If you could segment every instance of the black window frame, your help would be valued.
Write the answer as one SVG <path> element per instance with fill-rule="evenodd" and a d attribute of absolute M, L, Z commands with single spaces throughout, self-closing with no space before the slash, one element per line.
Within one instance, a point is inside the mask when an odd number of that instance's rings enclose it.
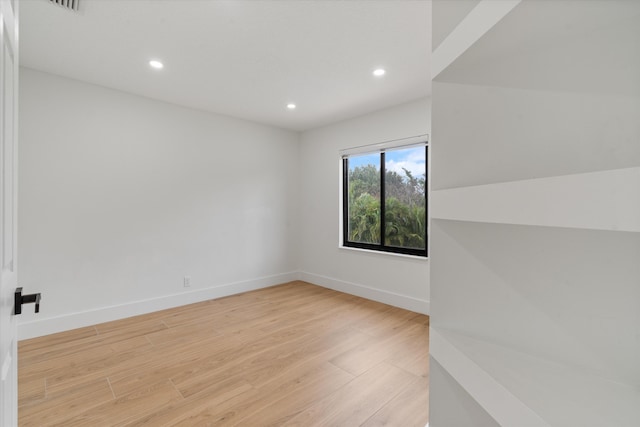
<path fill-rule="evenodd" d="M 386 173 L 385 154 L 385 150 L 379 150 L 380 160 L 380 244 L 358 242 L 350 241 L 348 237 L 349 233 L 349 159 L 350 155 L 344 155 L 342 158 L 342 212 L 343 216 L 342 247 L 353 248 L 383 252 L 417 256 L 428 258 L 429 242 L 428 238 L 429 232 L 429 197 L 428 193 L 429 183 L 429 145 L 426 141 L 420 145 L 424 144 L 425 154 L 425 233 L 424 239 L 425 243 L 425 249 L 420 249 L 392 246 L 386 245 L 384 239 L 386 230 L 385 209 L 386 200 L 385 189 L 385 177 Z M 351 155 L 375 154 L 375 152 L 364 152 Z M 396 149 L 409 148 L 400 146 L 387 149 L 389 150 Z"/>

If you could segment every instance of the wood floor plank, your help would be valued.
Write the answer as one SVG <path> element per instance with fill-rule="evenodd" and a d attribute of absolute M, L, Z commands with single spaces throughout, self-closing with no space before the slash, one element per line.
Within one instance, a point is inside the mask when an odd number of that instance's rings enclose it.
<path fill-rule="evenodd" d="M 353 380 L 335 392 L 316 402 L 283 424 L 283 426 L 302 426 L 306 427 L 317 426 L 329 427 L 359 426 L 379 410 L 410 384 L 416 380 L 414 376 L 389 364 L 381 363 Z"/>
<path fill-rule="evenodd" d="M 278 349 L 275 353 L 267 352 L 260 355 L 261 363 L 253 363 L 250 369 L 243 370 L 242 374 L 250 383 L 256 386 L 261 386 L 271 381 L 278 379 L 280 375 L 296 366 L 311 363 L 318 363 L 327 362 L 336 355 L 344 352 L 356 346 L 366 340 L 366 336 L 350 328 L 346 328 L 329 335 L 316 337 L 301 345 L 290 349 Z"/>
<path fill-rule="evenodd" d="M 130 321 L 120 324 L 122 321 L 118 321 L 118 326 L 112 326 L 112 322 L 96 325 L 96 329 L 98 330 L 98 335 L 104 343 L 108 340 L 111 342 L 136 337 L 163 330 L 169 327 L 160 319 L 153 319 L 147 320 L 139 318 L 137 322 Z"/>
<path fill-rule="evenodd" d="M 20 351 L 25 352 L 25 354 L 37 354 L 37 350 L 44 348 L 49 348 L 75 342 L 83 338 L 97 335 L 97 329 L 93 326 L 88 326 L 90 327 L 79 328 L 47 336 L 46 339 L 40 338 L 34 338 L 20 341 L 18 345 Z"/>
<path fill-rule="evenodd" d="M 429 401 L 428 378 L 422 378 L 411 384 L 403 391 L 385 405 L 362 425 L 362 427 L 376 427 L 391 426 L 414 427 L 424 427 L 428 421 L 428 405 Z"/>
<path fill-rule="evenodd" d="M 108 374 L 115 394 L 118 398 L 142 387 L 175 377 L 204 370 L 206 372 L 212 359 L 223 357 L 232 359 L 241 345 L 236 341 L 222 337 L 216 337 L 208 340 L 201 340 L 180 347 L 169 349 L 164 348 L 159 350 L 160 352 L 145 358 L 130 360 L 128 364 Z M 139 368 L 144 365 L 144 369 Z"/>
<path fill-rule="evenodd" d="M 121 423 L 115 424 L 115 426 L 171 426 L 175 425 L 179 422 L 189 418 L 193 414 L 197 414 L 211 406 L 216 407 L 233 398 L 253 389 L 253 387 L 244 380 L 236 378 L 217 383 L 210 389 L 210 393 L 202 394 L 191 399 L 185 399 L 173 401 L 154 412 L 142 416 L 138 416 Z"/>
<path fill-rule="evenodd" d="M 426 315 L 418 313 L 414 313 L 413 319 L 412 320 L 419 323 L 429 326 L 429 323 L 430 319 L 428 315 Z"/>
<path fill-rule="evenodd" d="M 386 361 L 391 364 L 415 375 L 421 377 L 428 377 L 429 369 L 429 358 L 428 345 L 425 345 L 413 351 L 413 346 L 409 347 L 405 352 L 397 354 Z"/>
<path fill-rule="evenodd" d="M 250 342 L 261 337 L 264 333 L 260 328 L 279 321 L 282 317 L 282 307 L 267 301 L 258 311 L 255 306 L 251 309 L 256 311 L 249 316 L 236 313 L 228 313 L 227 316 L 228 321 L 218 326 L 217 330 L 228 336 L 233 336 L 245 342 Z"/>
<path fill-rule="evenodd" d="M 263 396 L 271 396 L 275 398 L 268 402 L 264 402 L 266 406 L 254 411 L 252 415 L 249 411 L 242 411 L 244 417 L 239 416 L 239 422 L 234 425 L 249 427 L 260 425 L 264 427 L 281 425 L 313 403 L 320 396 L 329 395 L 353 379 L 352 375 L 328 363 L 324 363 L 318 366 L 317 376 L 311 375 L 317 373 L 312 369 L 299 368 L 299 372 L 306 372 L 305 377 L 294 379 L 298 386 L 286 393 L 281 389 L 273 391 L 273 385 L 268 385 L 258 389 L 257 393 Z"/>
<path fill-rule="evenodd" d="M 428 377 L 429 367 L 429 350 L 428 329 L 427 333 L 419 334 L 416 338 L 402 343 L 402 351 L 395 352 L 390 358 L 385 361 L 415 375 L 421 377 Z M 428 328 L 428 324 L 420 322 L 419 324 Z"/>
<path fill-rule="evenodd" d="M 102 347 L 107 344 L 117 343 L 132 338 L 141 337 L 149 333 L 165 329 L 168 327 L 157 320 L 147 321 L 142 320 L 140 324 L 132 323 L 130 328 L 111 329 L 101 334 L 89 335 L 73 341 L 68 341 L 61 344 L 57 344 L 57 334 L 40 338 L 44 342 L 53 341 L 53 344 L 40 351 L 24 351 L 25 356 L 21 361 L 30 366 L 34 363 L 41 362 L 50 363 L 53 359 L 60 358 L 68 358 L 73 357 L 81 353 Z M 106 325 L 108 324 L 96 325 L 96 331 L 98 326 Z"/>
<path fill-rule="evenodd" d="M 415 314 L 399 308 L 393 307 L 389 307 L 386 311 L 380 312 L 376 311 L 353 326 L 372 336 L 380 337 L 393 334 L 404 327 L 407 322 L 414 322 Z"/>
<path fill-rule="evenodd" d="M 170 382 L 168 381 L 155 384 L 143 390 L 139 390 L 117 399 L 113 399 L 79 415 L 64 420 L 61 424 L 67 427 L 82 426 L 111 426 L 147 415 L 175 402 L 182 400 L 182 397 Z"/>
<path fill-rule="evenodd" d="M 332 359 L 333 363 L 345 370 L 356 375 L 360 375 L 372 367 L 385 360 L 404 354 L 412 348 L 412 343 L 420 339 L 428 334 L 427 327 L 416 323 L 409 323 L 407 327 L 392 335 L 387 335 L 383 338 L 372 338 L 352 349 Z"/>
<path fill-rule="evenodd" d="M 256 415 L 260 418 L 264 413 L 268 417 L 272 409 L 277 407 L 279 401 L 288 400 L 293 396 L 303 397 L 306 391 L 316 390 L 314 399 L 319 394 L 329 394 L 350 381 L 353 377 L 349 374 L 327 363 L 304 368 L 292 369 L 277 383 L 272 383 L 262 388 L 255 388 L 245 393 L 227 401 L 220 405 L 208 405 L 202 410 L 189 416 L 175 425 L 180 426 L 213 425 L 219 426 L 235 425 L 245 417 Z M 264 426 L 263 420 L 256 425 Z"/>
<path fill-rule="evenodd" d="M 64 421 L 69 418 L 89 411 L 103 403 L 108 402 L 114 398 L 106 378 L 102 378 L 79 386 L 65 393 L 49 396 L 47 400 L 36 405 L 29 405 L 21 407 L 23 410 L 19 411 L 19 426 L 38 426 L 54 425 L 60 423 L 64 424 Z"/>
<path fill-rule="evenodd" d="M 173 309 L 165 311 L 165 315 L 161 317 L 162 322 L 169 327 L 174 327 L 187 324 L 198 324 L 203 317 L 206 318 L 213 315 L 222 315 L 226 310 L 223 306 L 219 304 L 217 300 L 213 300 L 200 303 L 188 305 L 182 310 Z"/>
<path fill-rule="evenodd" d="M 176 312 L 180 313 L 185 310 L 168 309 L 166 310 L 130 317 L 94 325 L 99 335 L 103 335 L 107 334 L 116 335 L 122 333 L 129 335 L 132 333 L 143 332 L 143 333 L 150 329 L 162 328 L 166 328 L 166 325 L 162 325 L 162 320 L 166 317 L 168 313 Z M 187 307 L 206 305 L 202 303 L 197 303 Z"/>
<path fill-rule="evenodd" d="M 146 338 L 155 346 L 164 345 L 176 346 L 194 341 L 194 340 L 205 339 L 222 335 L 222 332 L 209 322 L 194 325 L 188 324 L 165 329 L 159 331 L 146 334 Z"/>
<path fill-rule="evenodd" d="M 426 420 L 428 391 L 423 389 L 428 377 L 428 317 L 376 302 L 302 282 L 291 282 L 268 288 L 111 322 L 22 342 L 19 347 L 19 417 L 21 426 L 127 426 L 220 425 L 265 426 L 298 425 L 311 426 L 410 425 Z"/>
<path fill-rule="evenodd" d="M 86 348 L 88 343 L 96 341 L 97 331 L 92 325 L 92 327 L 77 329 L 75 330 L 28 340 L 23 345 L 23 341 L 19 341 L 19 352 L 24 355 L 21 362 L 28 364 L 74 353 L 81 349 Z"/>
<path fill-rule="evenodd" d="M 226 379 L 238 375 L 242 375 L 268 365 L 278 358 L 278 354 L 290 353 L 294 349 L 313 338 L 309 332 L 301 335 L 292 336 L 288 339 L 279 343 L 271 342 L 265 339 L 261 347 L 254 346 L 239 354 L 235 349 L 224 354 L 217 358 L 208 360 L 207 363 L 174 376 L 171 378 L 175 385 L 185 397 L 194 395 L 208 388 L 213 380 L 219 378 Z"/>
<path fill-rule="evenodd" d="M 24 405 L 29 405 L 34 404 L 40 402 L 45 399 L 45 379 L 41 377 L 30 380 L 32 381 L 27 381 L 19 377 L 18 382 L 19 401 Z"/>
<path fill-rule="evenodd" d="M 112 349 L 111 346 L 98 349 L 103 351 L 101 356 L 88 358 L 87 359 L 64 364 L 54 371 L 47 374 L 47 391 L 62 390 L 73 387 L 78 383 L 102 377 L 107 377 L 111 370 L 129 362 L 132 359 L 137 357 L 141 360 L 146 359 L 153 351 L 153 347 L 149 344 L 145 346 L 136 346 L 126 350 L 120 351 Z M 140 337 L 134 337 L 133 340 L 139 342 Z M 126 347 L 126 344 L 120 344 Z"/>
<path fill-rule="evenodd" d="M 108 347 L 90 347 L 63 357 L 47 359 L 33 363 L 26 363 L 20 357 L 19 362 L 19 373 L 20 377 L 27 381 L 34 379 L 46 378 L 56 374 L 65 369 L 72 369 L 75 364 L 89 363 L 94 360 L 99 360 L 105 358 L 105 352 L 113 353 Z"/>

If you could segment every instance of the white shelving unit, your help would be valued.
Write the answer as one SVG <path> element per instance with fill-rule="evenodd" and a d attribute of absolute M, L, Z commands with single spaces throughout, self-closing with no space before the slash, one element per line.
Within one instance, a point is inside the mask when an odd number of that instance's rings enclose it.
<path fill-rule="evenodd" d="M 434 41 L 433 72 L 431 235 L 431 352 L 433 360 L 431 426 L 595 426 L 640 426 L 640 24 L 640 1 L 605 0 L 468 0 L 456 2 L 433 0 Z"/>

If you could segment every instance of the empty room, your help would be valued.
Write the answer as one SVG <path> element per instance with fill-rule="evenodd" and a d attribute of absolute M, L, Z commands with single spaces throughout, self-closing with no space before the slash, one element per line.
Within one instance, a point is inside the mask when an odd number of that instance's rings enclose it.
<path fill-rule="evenodd" d="M 640 421 L 640 11 L 637 0 L 0 0 L 2 96 L 1 199 L 0 426 L 395 426 L 399 427 L 590 426 L 637 427 Z"/>

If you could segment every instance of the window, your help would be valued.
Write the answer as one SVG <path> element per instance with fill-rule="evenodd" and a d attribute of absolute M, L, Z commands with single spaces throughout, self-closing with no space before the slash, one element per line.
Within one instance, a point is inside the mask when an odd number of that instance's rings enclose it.
<path fill-rule="evenodd" d="M 343 155 L 343 246 L 365 249 L 422 256 L 427 256 L 427 170 L 428 144 L 424 141 L 417 145 L 387 148 L 373 152 Z"/>

